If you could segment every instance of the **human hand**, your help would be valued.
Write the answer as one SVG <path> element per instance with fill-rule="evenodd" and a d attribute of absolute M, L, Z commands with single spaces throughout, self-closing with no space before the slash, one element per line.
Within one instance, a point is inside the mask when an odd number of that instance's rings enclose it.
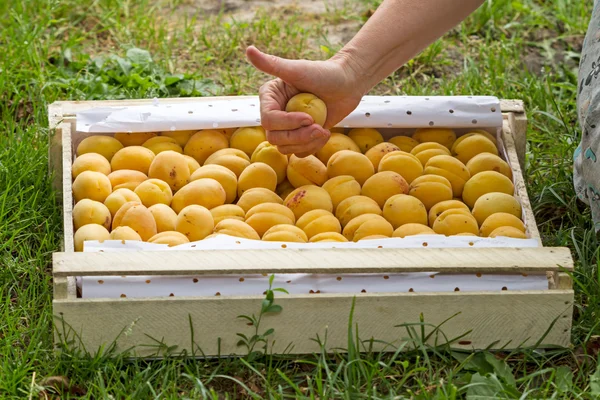
<path fill-rule="evenodd" d="M 249 46 L 246 52 L 247 57 L 256 68 L 277 78 L 262 85 L 259 91 L 261 118 L 261 122 L 267 133 L 267 140 L 274 145 L 284 154 L 294 154 L 299 157 L 305 157 L 314 153 L 324 146 L 330 135 L 329 129 L 336 125 L 356 108 L 365 92 L 358 83 L 354 72 L 341 55 L 325 61 L 290 60 L 263 53 L 253 46 Z M 327 119 L 323 126 L 316 124 L 311 116 L 302 112 L 285 112 L 287 102 L 295 95 L 302 92 L 311 93 L 324 101 L 327 107 Z"/>

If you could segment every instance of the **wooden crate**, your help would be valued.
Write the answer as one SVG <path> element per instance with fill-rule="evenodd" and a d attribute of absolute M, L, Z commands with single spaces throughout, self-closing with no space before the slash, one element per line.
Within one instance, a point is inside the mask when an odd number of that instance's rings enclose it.
<path fill-rule="evenodd" d="M 450 273 L 542 274 L 547 276 L 549 290 L 537 291 L 524 290 L 477 292 L 385 293 L 278 295 L 275 302 L 283 307 L 282 313 L 265 316 L 261 330 L 275 328 L 273 352 L 299 354 L 318 351 L 319 347 L 313 339 L 327 337 L 327 350 L 344 349 L 348 343 L 348 321 L 353 298 L 355 302 L 353 322 L 358 325 L 361 340 L 375 339 L 397 346 L 407 339 L 406 332 L 399 324 L 418 322 L 422 314 L 427 331 L 451 317 L 441 328 L 447 338 L 462 337 L 451 345 L 460 349 L 511 348 L 536 344 L 540 347 L 569 346 L 574 296 L 569 271 L 573 269 L 573 262 L 569 249 L 542 247 L 533 248 L 401 249 L 238 250 L 224 255 L 221 251 L 102 253 L 75 253 L 73 243 L 71 173 L 73 138 L 80 133 L 75 132 L 76 112 L 94 107 L 121 105 L 149 104 L 152 100 L 128 100 L 124 101 L 56 102 L 49 107 L 50 127 L 55 131 L 50 148 L 50 167 L 54 174 L 54 184 L 61 196 L 64 214 L 64 249 L 53 256 L 54 311 L 57 341 L 74 340 L 74 344 L 94 353 L 114 342 L 117 350 L 132 350 L 136 356 L 160 356 L 159 341 L 167 346 L 177 346 L 175 352 L 185 351 L 208 356 L 242 354 L 244 349 L 236 346 L 238 339 L 235 333 L 253 334 L 253 328 L 237 316 L 258 313 L 263 296 L 207 297 L 172 297 L 101 299 L 78 299 L 75 281 L 77 276 L 176 275 L 301 272 L 326 274 L 436 271 Z M 540 240 L 523 178 L 527 120 L 521 100 L 502 100 L 501 105 L 503 116 L 503 140 L 513 172 L 515 187 L 525 212 L 529 236 Z M 160 100 L 167 103 L 187 102 L 191 99 L 178 98 Z M 374 343 L 374 349 L 390 350 L 390 346 Z M 443 342 L 442 338 L 433 336 L 430 341 Z M 210 101 L 207 97 L 192 101 Z"/>

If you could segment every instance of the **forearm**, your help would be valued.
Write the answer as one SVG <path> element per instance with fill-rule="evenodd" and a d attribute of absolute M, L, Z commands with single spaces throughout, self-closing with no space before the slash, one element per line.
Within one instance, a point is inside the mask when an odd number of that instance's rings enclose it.
<path fill-rule="evenodd" d="M 458 24 L 481 5 L 484 0 L 385 0 L 359 32 L 355 36 L 333 59 L 342 63 L 350 70 L 365 93 L 419 53 L 429 45 Z"/>

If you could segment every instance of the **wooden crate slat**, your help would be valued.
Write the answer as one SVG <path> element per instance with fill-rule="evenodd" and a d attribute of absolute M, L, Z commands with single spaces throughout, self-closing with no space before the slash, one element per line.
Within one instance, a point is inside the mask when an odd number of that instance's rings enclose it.
<path fill-rule="evenodd" d="M 555 324 L 541 343 L 542 347 L 553 346 L 565 346 L 569 345 L 570 314 L 573 298 L 573 291 L 529 291 L 509 292 L 486 293 L 478 292 L 375 294 L 357 294 L 354 321 L 358 326 L 360 338 L 366 340 L 373 338 L 398 345 L 407 337 L 406 330 L 395 325 L 419 322 L 419 314 L 423 313 L 425 323 L 435 326 L 458 313 L 440 328 L 449 339 L 468 333 L 454 347 L 471 349 L 515 347 L 535 344 L 556 320 Z M 127 332 L 117 342 L 119 351 L 138 345 L 137 356 L 152 356 L 156 349 L 154 338 L 169 346 L 176 345 L 178 351 L 191 349 L 192 338 L 190 320 L 193 325 L 195 343 L 207 355 L 218 355 L 220 342 L 220 355 L 244 354 L 244 349 L 236 346 L 238 338 L 235 333 L 253 334 L 253 328 L 237 315 L 249 315 L 259 312 L 261 297 L 152 298 L 142 299 L 54 300 L 55 314 L 77 333 L 88 351 L 95 353 L 100 345 L 109 345 L 124 328 Z M 327 350 L 347 347 L 348 320 L 353 296 L 338 294 L 292 295 L 278 295 L 275 302 L 283 307 L 282 313 L 263 317 L 264 325 L 259 328 L 261 332 L 275 328 L 273 353 L 282 353 L 292 343 L 291 354 L 318 352 L 320 348 L 310 339 L 327 337 Z M 59 332 L 64 334 L 62 321 L 56 321 Z M 375 344 L 374 350 L 386 350 L 381 344 Z"/>
<path fill-rule="evenodd" d="M 536 248 L 439 248 L 417 249 L 301 249 L 245 250 L 222 251 L 218 250 L 183 251 L 70 253 L 55 253 L 53 274 L 57 277 L 74 276 L 142 275 L 230 274 L 245 273 L 330 273 L 431 272 L 500 272 L 520 273 L 536 271 L 542 273 L 561 269 L 572 270 L 573 266 L 570 251 L 565 248 L 540 247 Z"/>

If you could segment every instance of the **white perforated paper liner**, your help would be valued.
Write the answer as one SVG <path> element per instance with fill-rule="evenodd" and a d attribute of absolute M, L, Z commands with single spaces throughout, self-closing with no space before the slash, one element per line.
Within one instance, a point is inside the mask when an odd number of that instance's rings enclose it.
<path fill-rule="evenodd" d="M 378 128 L 386 138 L 399 134 L 410 134 L 418 127 L 447 127 L 455 129 L 459 135 L 475 128 L 484 129 L 497 136 L 500 155 L 506 159 L 503 143 L 499 134 L 502 124 L 499 99 L 488 96 L 365 96 L 358 107 L 337 126 L 346 128 L 363 127 Z M 77 113 L 77 131 L 84 134 L 72 142 L 76 146 L 83 136 L 121 132 L 148 132 L 256 126 L 260 124 L 259 100 L 255 95 L 230 98 L 200 98 L 196 101 L 166 104 L 155 98 L 153 105 L 97 108 Z M 548 288 L 546 275 L 439 274 L 434 271 L 425 273 L 328 275 L 322 274 L 276 274 L 274 286 L 286 288 L 291 294 L 322 293 L 469 291 L 524 290 L 543 290 Z M 357 243 L 313 243 L 305 244 L 255 241 L 221 235 L 214 238 L 170 248 L 166 246 L 132 241 L 86 242 L 84 252 L 146 251 L 165 251 L 219 249 L 225 251 L 234 251 L 242 249 L 305 248 L 422 248 L 457 247 L 537 247 L 540 243 L 534 239 L 490 238 L 432 235 L 364 241 Z M 189 276 L 85 277 L 77 280 L 82 289 L 82 297 L 92 298 L 172 296 L 261 295 L 268 286 L 267 277 L 260 275 Z"/>

